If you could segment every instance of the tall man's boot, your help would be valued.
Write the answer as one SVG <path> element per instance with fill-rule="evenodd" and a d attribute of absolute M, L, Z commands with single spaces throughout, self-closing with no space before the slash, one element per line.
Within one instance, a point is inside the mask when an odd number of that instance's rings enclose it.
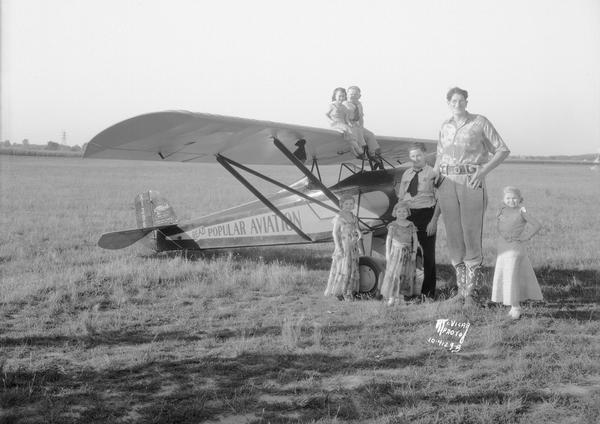
<path fill-rule="evenodd" d="M 464 308 L 467 308 L 479 306 L 481 299 L 479 299 L 478 294 L 483 283 L 483 275 L 482 270 L 480 265 L 470 267 L 472 266 L 466 266 L 466 271 L 465 289 L 464 296 L 465 294 Z"/>
<path fill-rule="evenodd" d="M 465 299 L 465 294 L 466 296 L 465 289 L 466 283 L 467 271 L 466 267 L 464 263 L 460 263 L 454 266 L 456 275 L 457 290 L 457 294 L 453 297 L 448 300 L 452 303 L 462 303 Z"/>

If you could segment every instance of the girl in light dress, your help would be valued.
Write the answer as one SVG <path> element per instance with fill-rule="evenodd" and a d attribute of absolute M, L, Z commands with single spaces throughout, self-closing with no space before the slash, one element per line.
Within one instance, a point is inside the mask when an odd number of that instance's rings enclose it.
<path fill-rule="evenodd" d="M 407 219 L 410 214 L 408 202 L 400 201 L 395 205 L 392 214 L 397 219 L 388 225 L 388 232 L 386 242 L 386 269 L 384 279 L 380 291 L 382 296 L 388 299 L 387 305 L 404 304 L 404 299 L 400 296 L 412 296 L 414 287 L 416 274 L 416 254 L 419 247 L 417 235 L 417 229 L 415 225 Z"/>
<path fill-rule="evenodd" d="M 523 246 L 523 242 L 527 241 L 542 228 L 540 222 L 531 216 L 521 204 L 523 200 L 519 188 L 509 186 L 503 189 L 503 205 L 497 215 L 497 227 L 499 235 L 497 244 L 498 248 L 492 288 L 492 301 L 511 306 L 509 316 L 513 319 L 518 319 L 521 315 L 520 302 L 528 299 L 535 300 L 543 300 L 543 296 L 532 266 Z M 527 231 L 526 224 L 530 224 Z"/>
<path fill-rule="evenodd" d="M 347 98 L 345 89 L 340 87 L 339 87 L 334 90 L 331 103 L 329 109 L 326 114 L 327 118 L 331 121 L 331 126 L 342 133 L 344 138 L 349 144 L 352 153 L 358 158 L 363 157 L 366 144 L 363 139 L 359 142 L 350 124 L 350 111 L 343 103 Z"/>
<path fill-rule="evenodd" d="M 340 198 L 340 203 L 341 209 L 339 213 L 333 220 L 333 232 L 332 232 L 335 248 L 332 258 L 332 263 L 327 285 L 324 296 L 335 296 L 341 299 L 348 300 L 352 300 L 354 293 L 358 292 L 359 288 L 359 274 L 360 240 L 362 236 L 359 227 L 358 220 L 353 213 L 355 202 L 353 197 L 349 195 L 345 195 Z"/>

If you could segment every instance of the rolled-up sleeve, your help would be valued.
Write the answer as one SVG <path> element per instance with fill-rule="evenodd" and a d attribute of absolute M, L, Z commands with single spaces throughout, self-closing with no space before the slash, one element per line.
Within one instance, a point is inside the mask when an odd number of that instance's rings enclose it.
<path fill-rule="evenodd" d="M 481 128 L 484 136 L 484 143 L 487 149 L 490 153 L 494 154 L 499 151 L 510 152 L 509 148 L 507 146 L 491 122 L 485 117 L 481 116 L 482 122 Z"/>

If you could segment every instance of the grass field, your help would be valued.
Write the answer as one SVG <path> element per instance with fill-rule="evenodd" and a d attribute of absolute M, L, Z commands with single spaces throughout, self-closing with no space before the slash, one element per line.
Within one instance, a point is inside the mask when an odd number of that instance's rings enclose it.
<path fill-rule="evenodd" d="M 484 237 L 486 274 L 490 281 L 494 259 L 493 213 L 499 205 L 501 187 L 509 184 L 521 187 L 529 212 L 544 223 L 544 230 L 530 242 L 529 252 L 547 302 L 528 306 L 521 321 L 509 321 L 503 306 L 464 312 L 442 301 L 391 309 L 377 301 L 340 302 L 322 297 L 330 262 L 331 245 L 244 249 L 187 256 L 176 254 L 156 255 L 137 245 L 121 251 L 104 251 L 95 245 L 102 232 L 135 227 L 133 197 L 152 187 L 167 197 L 181 219 L 196 217 L 252 198 L 248 192 L 217 166 L 32 157 L 0 156 L 0 423 L 398 423 L 598 423 L 600 419 L 600 277 L 598 200 L 600 196 L 600 177 L 584 166 L 503 164 L 488 179 L 490 198 Z M 427 342 L 441 317 L 471 323 L 460 353 L 452 353 Z M 440 223 L 438 249 L 440 285 L 451 284 L 452 274 L 445 251 L 444 228 Z M 291 183 L 290 167 L 272 167 L 269 174 Z M 325 173 L 337 176 L 337 169 L 324 169 Z"/>

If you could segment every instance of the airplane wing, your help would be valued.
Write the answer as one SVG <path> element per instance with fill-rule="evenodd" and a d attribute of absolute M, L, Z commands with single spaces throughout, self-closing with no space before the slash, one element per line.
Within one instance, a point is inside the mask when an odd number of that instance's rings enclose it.
<path fill-rule="evenodd" d="M 259 165 L 271 164 L 276 165 L 290 163 L 273 144 L 273 138 L 277 138 L 302 161 L 311 163 L 314 158 L 321 165 L 334 164 L 355 159 L 350 150 L 349 146 L 340 133 L 334 130 L 225 116 L 179 111 L 166 111 L 141 115 L 121 122 L 102 131 L 89 142 L 84 153 L 84 158 L 130 159 L 145 160 L 163 160 L 185 162 L 214 162 L 217 153 L 244 164 Z M 384 157 L 389 161 L 408 161 L 407 146 L 416 141 L 425 142 L 428 152 L 435 152 L 436 141 L 408 138 L 377 136 Z"/>

